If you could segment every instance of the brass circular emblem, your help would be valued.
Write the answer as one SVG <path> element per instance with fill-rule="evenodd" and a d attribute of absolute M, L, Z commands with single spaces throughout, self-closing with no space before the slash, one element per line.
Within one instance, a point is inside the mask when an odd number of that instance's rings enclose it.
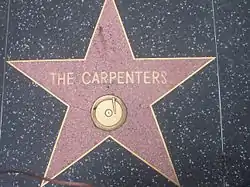
<path fill-rule="evenodd" d="M 114 95 L 106 95 L 97 99 L 94 103 L 91 109 L 91 116 L 94 123 L 97 127 L 103 130 L 110 131 L 118 128 L 124 124 L 126 120 L 127 114 L 127 110 L 125 105 L 121 99 Z"/>

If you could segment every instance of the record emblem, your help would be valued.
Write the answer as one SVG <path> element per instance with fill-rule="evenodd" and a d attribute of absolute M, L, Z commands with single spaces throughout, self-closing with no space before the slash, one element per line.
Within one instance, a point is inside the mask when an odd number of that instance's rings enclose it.
<path fill-rule="evenodd" d="M 106 95 L 97 99 L 94 103 L 91 109 L 91 116 L 93 121 L 96 126 L 97 127 L 103 130 L 110 131 L 118 128 L 124 124 L 126 120 L 127 114 L 127 112 L 126 107 L 124 103 L 121 99 L 114 95 Z"/>

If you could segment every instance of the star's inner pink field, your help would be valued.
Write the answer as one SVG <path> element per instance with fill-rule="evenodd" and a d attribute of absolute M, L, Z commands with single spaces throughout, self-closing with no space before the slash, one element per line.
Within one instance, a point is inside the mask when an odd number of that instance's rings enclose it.
<path fill-rule="evenodd" d="M 154 102 L 180 84 L 200 69 L 210 62 L 214 58 L 207 58 L 135 59 L 130 47 L 129 43 L 114 2 L 110 0 L 105 2 L 103 9 L 98 22 L 85 58 L 81 60 L 33 61 L 26 62 L 22 61 L 13 62 L 12 65 L 32 79 L 34 81 L 45 88 L 56 97 L 60 99 L 68 105 L 68 110 L 60 132 L 46 172 L 46 176 L 51 177 L 55 177 L 80 158 L 81 158 L 107 137 L 111 137 L 139 158 L 148 164 L 170 180 L 178 184 L 178 180 L 167 149 L 167 143 L 163 138 L 151 106 Z M 118 96 L 125 103 L 127 110 L 127 115 L 126 122 L 119 128 L 110 132 L 99 129 L 94 125 L 90 115 L 91 108 L 96 99 L 104 95 L 109 95 L 112 94 Z"/>

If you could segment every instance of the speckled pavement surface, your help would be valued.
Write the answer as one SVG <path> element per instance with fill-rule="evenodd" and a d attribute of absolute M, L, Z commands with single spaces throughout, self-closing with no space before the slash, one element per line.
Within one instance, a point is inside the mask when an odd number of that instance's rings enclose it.
<path fill-rule="evenodd" d="M 244 187 L 249 185 L 250 150 L 248 145 L 250 140 L 249 118 L 250 114 L 250 84 L 249 37 L 250 19 L 248 15 L 250 6 L 247 0 L 234 1 L 230 0 L 158 1 L 149 1 L 115 0 L 117 7 L 135 58 L 157 58 L 149 62 L 157 65 L 132 65 L 127 68 L 123 65 L 104 65 L 108 58 L 110 63 L 114 55 L 124 54 L 112 60 L 124 59 L 126 63 L 132 58 L 121 34 L 112 34 L 114 23 L 109 27 L 103 27 L 104 36 L 99 36 L 97 40 L 108 39 L 105 45 L 97 45 L 93 49 L 100 57 L 94 58 L 96 70 L 103 71 L 139 71 L 167 69 L 167 85 L 157 84 L 154 88 L 146 84 L 144 90 L 139 88 L 141 84 L 129 87 L 116 85 L 104 89 L 100 93 L 107 94 L 123 88 L 116 93 L 127 95 L 133 91 L 141 96 L 123 98 L 134 107 L 127 107 L 132 114 L 127 123 L 136 125 L 130 127 L 125 125 L 98 145 L 101 131 L 90 130 L 93 126 L 78 128 L 82 123 L 81 114 L 73 113 L 71 117 L 76 127 L 69 126 L 65 137 L 54 163 L 51 168 L 64 167 L 62 159 L 66 163 L 69 155 L 80 158 L 57 176 L 61 179 L 87 182 L 99 187 L 120 186 L 177 186 L 173 177 L 167 172 L 174 170 L 180 186 L 189 187 L 221 187 L 225 186 Z M 68 106 L 58 98 L 60 93 L 66 91 L 55 86 L 46 89 L 58 93 L 56 98 L 43 88 L 48 70 L 55 72 L 59 70 L 44 59 L 74 59 L 63 62 L 82 63 L 87 52 L 104 0 L 80 0 L 72 1 L 60 0 L 35 1 L 27 0 L 1 0 L 0 5 L 0 53 L 1 109 L 0 128 L 1 132 L 0 147 L 0 170 L 12 168 L 24 170 L 31 170 L 44 176 L 66 114 Z M 160 92 L 166 92 L 176 85 L 177 87 L 152 106 L 163 141 L 168 147 L 164 155 L 154 130 L 148 130 L 156 124 L 144 110 L 149 109 L 146 100 L 156 100 Z M 0 187 L 39 187 L 40 182 L 13 176 L 0 177 Z M 94 94 L 83 89 L 72 94 L 80 93 L 77 97 L 69 94 L 70 99 L 79 104 L 84 110 L 88 110 L 83 99 L 87 99 L 86 103 L 93 102 Z M 142 135 L 132 136 L 133 143 L 123 146 L 125 139 L 129 139 L 128 132 L 135 133 L 138 127 L 147 122 L 153 125 L 141 127 L 149 131 L 138 130 Z M 82 157 L 73 154 L 80 147 L 92 146 L 99 145 Z M 41 76 L 39 85 L 16 69 L 17 66 L 34 78 Z M 217 57 L 203 67 L 205 62 L 193 60 L 198 57 Z M 80 136 L 72 143 L 69 137 L 82 133 L 81 128 L 86 129 L 86 135 Z M 45 60 L 22 66 L 21 60 Z M 170 66 L 158 64 L 158 58 L 164 58 Z M 79 71 L 79 67 L 68 66 L 66 72 Z M 169 156 L 173 167 L 168 167 L 165 157 Z M 19 61 L 19 65 L 13 66 L 8 62 Z M 134 118 L 142 111 L 145 117 Z M 86 144 L 87 135 L 93 138 Z M 100 64 L 98 58 L 106 60 Z M 146 102 L 138 104 L 140 98 Z M 106 18 L 113 20 L 114 15 Z M 45 61 L 46 65 L 37 66 Z M 109 28 L 111 32 L 106 32 L 105 28 Z M 93 85 L 85 89 L 96 87 Z M 57 186 L 48 184 L 44 186 Z M 148 88 L 151 92 L 144 91 Z M 109 38 L 120 40 L 114 41 Z M 197 73 L 191 74 L 198 69 Z M 138 101 L 133 103 L 132 99 Z M 81 101 L 77 102 L 78 97 Z"/>

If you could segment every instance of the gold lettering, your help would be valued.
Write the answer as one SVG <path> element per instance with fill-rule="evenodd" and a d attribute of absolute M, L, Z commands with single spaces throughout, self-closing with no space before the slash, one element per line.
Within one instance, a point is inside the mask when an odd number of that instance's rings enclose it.
<path fill-rule="evenodd" d="M 87 85 L 88 84 L 110 84 L 114 83 L 121 84 L 167 84 L 167 72 L 165 71 L 130 71 L 132 72 L 127 71 L 111 72 L 101 71 L 103 72 L 83 72 L 81 76 L 82 83 Z M 52 84 L 61 85 L 73 85 L 76 77 L 75 76 L 74 72 L 59 73 L 51 72 L 49 73 L 52 79 Z"/>
<path fill-rule="evenodd" d="M 140 75 L 144 72 L 135 72 L 137 75 L 137 83 L 140 84 Z"/>
<path fill-rule="evenodd" d="M 128 72 L 126 72 L 126 84 L 130 83 L 133 84 L 134 84 L 134 74 L 132 71 L 131 74 Z"/>
<path fill-rule="evenodd" d="M 124 72 L 118 72 L 118 84 L 124 84 L 124 81 L 121 80 L 124 79 Z"/>
<path fill-rule="evenodd" d="M 150 72 L 149 71 L 145 71 L 147 72 L 144 72 L 144 84 L 150 84 L 151 83 L 150 80 L 150 75 L 149 77 Z"/>
<path fill-rule="evenodd" d="M 57 76 L 57 84 L 60 85 L 62 81 L 63 86 L 64 85 L 66 84 L 66 73 L 58 73 Z"/>
<path fill-rule="evenodd" d="M 164 84 L 168 83 L 167 82 L 167 77 L 166 79 L 167 73 L 168 72 L 162 71 L 161 74 L 162 79 L 161 83 Z"/>
<path fill-rule="evenodd" d="M 96 83 L 95 82 L 98 84 L 100 84 L 100 82 L 99 77 L 97 72 L 95 72 L 92 80 L 92 83 Z"/>
<path fill-rule="evenodd" d="M 107 72 L 101 72 L 101 83 L 103 84 L 104 83 L 108 83 L 107 79 L 108 75 Z"/>
<path fill-rule="evenodd" d="M 82 81 L 84 84 L 88 84 L 92 81 L 88 80 L 90 81 L 86 82 L 85 77 L 85 76 L 87 73 L 90 78 L 91 74 L 88 72 L 84 72 L 82 75 Z"/>
<path fill-rule="evenodd" d="M 67 85 L 72 85 L 74 82 L 73 83 L 74 77 L 73 78 L 74 73 L 73 72 L 69 72 L 68 74 L 67 72 Z"/>
<path fill-rule="evenodd" d="M 158 85 L 160 81 L 159 80 L 160 73 L 156 71 L 153 71 L 152 75 L 153 83 L 154 85 L 156 81 Z"/>
<path fill-rule="evenodd" d="M 49 73 L 52 75 L 52 83 L 54 86 L 55 82 L 55 79 L 56 73 L 52 72 Z"/>
<path fill-rule="evenodd" d="M 109 83 L 112 84 L 114 79 L 116 79 L 116 72 L 109 72 Z"/>

